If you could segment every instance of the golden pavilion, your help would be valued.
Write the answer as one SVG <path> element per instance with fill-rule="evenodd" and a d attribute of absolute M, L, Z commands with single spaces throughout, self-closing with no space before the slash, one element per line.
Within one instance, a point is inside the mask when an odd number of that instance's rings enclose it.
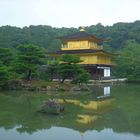
<path fill-rule="evenodd" d="M 108 78 L 110 77 L 110 68 L 113 64 L 111 60 L 113 54 L 110 53 L 103 50 L 103 46 L 101 44 L 106 40 L 104 40 L 93 35 L 88 33 L 82 28 L 80 31 L 74 34 L 58 38 L 61 39 L 62 43 L 61 49 L 55 52 L 49 54 L 54 57 L 62 56 L 60 55 L 64 54 L 69 54 L 78 55 L 82 61 L 80 64 L 84 66 L 86 70 L 90 73 L 91 77 L 91 79 L 95 79 Z"/>

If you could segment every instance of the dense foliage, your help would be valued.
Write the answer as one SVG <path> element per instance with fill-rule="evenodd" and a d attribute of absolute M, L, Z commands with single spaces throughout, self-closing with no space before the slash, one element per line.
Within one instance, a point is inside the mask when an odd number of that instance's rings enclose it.
<path fill-rule="evenodd" d="M 70 79 L 73 83 L 79 84 L 83 83 L 87 83 L 89 79 L 89 74 L 81 65 L 77 64 L 83 61 L 81 61 L 79 56 L 67 54 L 64 54 L 56 60 L 52 61 L 52 63 L 48 64 L 49 65 L 43 66 L 40 70 L 41 74 L 39 75 L 41 76 L 40 78 L 44 80 L 48 80 L 52 81 L 54 79 L 59 79 L 59 80 L 62 84 L 66 79 Z"/>
<path fill-rule="evenodd" d="M 4 86 L 5 86 L 5 85 L 7 82 L 10 76 L 8 72 L 8 68 L 5 66 L 1 64 L 0 65 L 0 88 Z"/>
<path fill-rule="evenodd" d="M 43 48 L 42 50 L 39 46 L 33 45 L 21 45 L 17 47 L 17 54 L 16 58 L 17 58 L 15 62 L 15 70 L 16 72 L 22 74 L 23 72 L 25 79 L 30 80 L 32 75 L 32 73 L 36 73 L 37 69 L 38 69 L 39 65 L 41 65 L 45 64 L 45 54 L 43 50 Z"/>
<path fill-rule="evenodd" d="M 12 79 L 11 71 L 12 63 L 14 59 L 13 54 L 9 48 L 0 48 L 0 89 L 1 87 L 5 87 L 6 84 L 7 86 L 7 81 L 11 79 Z"/>
<path fill-rule="evenodd" d="M 125 46 L 120 53 L 118 57 L 116 57 L 116 61 L 117 65 L 115 71 L 114 69 L 114 73 L 116 76 L 123 77 L 127 77 L 129 81 L 140 81 L 140 43 L 139 45 L 136 41 L 132 40 L 130 40 L 126 42 Z"/>
<path fill-rule="evenodd" d="M 0 27 L 0 74 L 2 77 L 0 80 L 1 81 L 8 79 L 15 79 L 19 73 L 21 77 L 25 77 L 30 80 L 31 75 L 38 75 L 37 70 L 38 66 L 43 64 L 40 60 L 45 60 L 44 56 L 40 56 L 40 52 L 52 51 L 60 48 L 61 41 L 57 37 L 73 34 L 79 30 L 76 28 L 54 28 L 50 26 L 45 26 L 41 25 L 37 26 L 32 26 L 21 28 L 14 27 L 8 26 L 4 26 Z M 132 23 L 117 23 L 112 26 L 104 26 L 101 24 L 93 25 L 85 28 L 86 31 L 93 34 L 98 37 L 108 39 L 104 44 L 104 49 L 109 51 L 116 52 L 120 55 L 116 58 L 116 67 L 113 73 L 118 77 L 125 77 L 133 81 L 140 81 L 139 73 L 140 69 L 139 65 L 140 65 L 139 59 L 140 45 L 140 21 L 136 21 Z M 55 76 L 58 64 L 52 63 L 48 67 L 48 73 L 47 78 L 45 73 L 40 73 L 40 77 L 47 79 L 48 77 L 53 80 L 55 72 Z M 34 48 L 34 51 L 26 48 L 29 51 L 24 51 L 25 47 L 30 47 L 40 46 L 38 48 Z M 83 74 L 79 80 L 85 76 L 83 71 Z M 32 45 L 26 45 L 28 44 L 34 44 Z M 64 72 L 61 73 L 59 76 Z M 72 59 L 67 59 L 70 60 Z"/>
<path fill-rule="evenodd" d="M 76 28 L 54 28 L 50 26 L 41 25 L 37 26 L 34 26 L 30 25 L 32 26 L 21 28 L 14 27 L 8 26 L 4 26 L 0 27 L 0 47 L 9 48 L 15 48 L 19 45 L 29 44 L 33 44 L 44 47 L 45 48 L 49 51 L 55 50 L 59 48 L 60 48 L 60 40 L 57 39 L 58 37 L 67 35 L 72 34 L 78 31 L 78 29 Z M 107 47 L 104 48 L 109 50 L 114 51 L 119 50 L 123 48 L 126 41 L 132 39 L 133 39 L 137 42 L 140 43 L 140 21 L 136 21 L 132 23 L 117 23 L 112 26 L 103 26 L 102 24 L 92 25 L 88 27 L 85 27 L 86 31 L 95 35 L 98 37 L 109 39 L 110 40 L 106 42 L 103 44 Z"/>
<path fill-rule="evenodd" d="M 62 63 L 59 66 L 58 71 L 59 75 L 62 80 L 63 83 L 65 79 L 72 79 L 73 81 L 73 82 L 81 84 L 79 83 L 85 83 L 89 80 L 89 76 L 85 69 L 80 65 L 77 63 L 83 62 L 81 61 L 79 56 L 72 55 L 68 55 L 64 54 L 65 55 L 62 55 L 61 59 L 60 59 Z"/>

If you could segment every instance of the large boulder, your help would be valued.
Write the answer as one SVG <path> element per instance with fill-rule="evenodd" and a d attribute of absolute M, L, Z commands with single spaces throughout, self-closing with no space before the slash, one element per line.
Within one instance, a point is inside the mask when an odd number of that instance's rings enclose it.
<path fill-rule="evenodd" d="M 44 101 L 39 108 L 38 111 L 42 113 L 55 114 L 60 114 L 63 110 L 64 112 L 64 106 L 60 105 L 57 101 L 53 99 L 49 99 L 48 101 Z"/>

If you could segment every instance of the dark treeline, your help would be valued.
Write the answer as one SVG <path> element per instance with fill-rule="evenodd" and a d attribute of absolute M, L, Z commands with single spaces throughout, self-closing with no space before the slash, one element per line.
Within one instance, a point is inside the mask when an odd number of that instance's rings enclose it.
<path fill-rule="evenodd" d="M 56 66 L 57 66 L 55 62 L 48 63 L 46 51 L 53 51 L 61 47 L 61 43 L 58 37 L 67 35 L 72 34 L 80 30 L 76 28 L 54 28 L 50 26 L 39 25 L 37 26 L 32 26 L 21 28 L 6 26 L 0 27 L 0 86 L 8 82 L 6 81 L 17 79 L 21 79 L 25 78 L 29 80 L 32 78 L 37 78 L 41 79 L 41 77 L 48 79 L 48 75 L 45 75 L 49 73 L 49 77 L 52 81 L 53 76 L 52 72 L 56 73 Z M 100 24 L 90 26 L 85 28 L 86 31 L 98 37 L 107 39 L 108 41 L 104 42 L 104 49 L 113 52 L 117 52 L 118 55 L 115 55 L 114 60 L 116 64 L 112 71 L 112 75 L 118 77 L 126 77 L 130 81 L 140 81 L 140 25 L 140 21 L 136 21 L 132 23 L 117 23 L 112 26 L 104 26 Z M 79 75 L 77 76 L 75 81 L 87 81 L 88 76 L 83 69 L 75 64 L 74 67 L 72 65 L 71 69 L 73 70 L 72 72 L 66 71 L 68 66 L 70 65 L 58 66 L 59 69 L 57 70 L 62 79 L 70 78 L 65 74 L 79 71 L 76 73 L 80 73 L 80 75 L 75 73 L 70 77 L 75 77 L 75 75 Z M 42 65 L 46 65 L 50 67 L 50 72 L 43 73 L 39 73 L 38 68 Z"/>
<path fill-rule="evenodd" d="M 68 35 L 76 32 L 80 29 L 74 28 L 54 28 L 50 26 L 42 25 L 35 26 L 31 25 L 32 26 L 20 28 L 8 26 L 4 26 L 0 27 L 0 47 L 9 48 L 15 48 L 19 45 L 30 44 L 32 44 L 40 46 L 44 48 L 48 51 L 52 51 L 60 48 L 60 40 L 57 39 L 57 37 Z M 125 43 L 129 40 L 134 40 L 138 43 L 140 44 L 140 21 L 136 21 L 132 23 L 117 23 L 112 26 L 103 26 L 102 24 L 92 25 L 88 27 L 85 27 L 86 31 L 93 34 L 98 37 L 109 39 L 109 41 L 105 42 L 104 45 L 106 50 L 114 51 L 118 51 L 122 49 L 125 45 Z"/>
<path fill-rule="evenodd" d="M 10 48 L 0 48 L 0 89 L 16 89 L 20 84 L 20 90 L 22 85 L 21 81 L 28 82 L 33 80 L 34 81 L 44 81 L 51 82 L 57 76 L 58 80 L 59 78 L 59 82 L 63 83 L 67 79 L 71 79 L 72 83 L 79 84 L 79 87 L 81 83 L 87 83 L 89 79 L 89 75 L 87 71 L 80 65 L 78 63 L 83 61 L 81 61 L 79 56 L 71 55 L 62 55 L 61 57 L 54 61 L 53 60 L 49 61 L 48 57 L 46 57 L 46 54 L 44 49 L 43 48 L 36 45 L 30 44 L 26 44 L 28 45 L 20 45 L 16 47 L 17 50 L 13 53 Z M 63 62 L 65 62 L 60 64 L 59 61 Z"/>

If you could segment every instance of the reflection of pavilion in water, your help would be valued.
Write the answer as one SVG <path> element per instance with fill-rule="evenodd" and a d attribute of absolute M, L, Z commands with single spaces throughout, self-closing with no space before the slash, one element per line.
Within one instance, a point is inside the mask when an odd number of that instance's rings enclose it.
<path fill-rule="evenodd" d="M 41 98 L 32 98 L 35 96 L 28 96 L 32 94 L 19 94 L 13 96 L 12 94 L 0 95 L 1 106 L 0 107 L 1 111 L 0 118 L 0 127 L 3 127 L 5 129 L 10 129 L 16 126 L 16 130 L 20 133 L 24 133 L 26 132 L 30 134 L 41 130 L 45 130 L 49 129 L 53 126 L 69 128 L 80 132 L 84 136 L 87 131 L 91 130 L 95 130 L 99 132 L 107 128 L 111 129 L 115 132 L 122 133 L 131 133 L 139 135 L 140 134 L 139 107 L 134 104 L 135 102 L 139 103 L 139 100 L 134 96 L 132 97 L 136 100 L 129 104 L 125 102 L 124 103 L 124 99 L 130 103 L 130 96 L 126 96 L 126 94 L 122 94 L 120 93 L 115 95 L 113 92 L 113 98 L 110 94 L 110 89 L 99 86 L 100 87 L 93 87 L 93 93 L 70 94 L 66 94 L 63 96 L 57 95 L 59 101 L 65 105 L 65 112 L 57 116 L 54 116 L 35 113 L 36 107 L 40 101 Z M 46 97 L 46 95 L 42 95 L 38 94 L 38 95 L 34 97 Z M 127 95 L 132 95 L 129 91 Z M 130 106 L 132 110 L 134 111 L 129 111 Z M 105 96 L 104 99 L 100 97 Z M 119 94 L 120 98 L 117 98 Z M 65 100 L 61 100 L 65 97 Z M 30 104 L 29 101 L 27 101 L 30 100 Z"/>
<path fill-rule="evenodd" d="M 106 86 L 102 88 L 99 88 L 97 94 L 96 92 L 97 98 L 98 99 L 100 99 L 110 97 L 110 86 Z M 101 94 L 102 94 L 102 95 L 101 96 Z"/>
<path fill-rule="evenodd" d="M 77 115 L 76 120 L 76 122 L 80 123 L 80 125 L 81 123 L 80 128 L 82 124 L 84 129 L 85 129 L 85 124 L 87 128 L 88 124 L 89 125 L 92 127 L 94 127 L 95 124 L 98 119 L 102 117 L 101 116 L 105 113 L 110 111 L 113 107 L 114 98 L 111 98 L 110 93 L 110 87 L 108 86 L 106 87 L 99 88 L 95 90 L 98 91 L 98 96 L 96 92 L 96 97 L 97 98 L 93 99 L 83 102 L 79 101 L 81 100 L 71 99 L 66 99 L 65 102 L 69 103 L 67 104 L 72 104 L 78 106 L 82 108 L 82 111 L 76 114 Z M 60 103 L 64 103 L 63 100 L 59 100 Z"/>

